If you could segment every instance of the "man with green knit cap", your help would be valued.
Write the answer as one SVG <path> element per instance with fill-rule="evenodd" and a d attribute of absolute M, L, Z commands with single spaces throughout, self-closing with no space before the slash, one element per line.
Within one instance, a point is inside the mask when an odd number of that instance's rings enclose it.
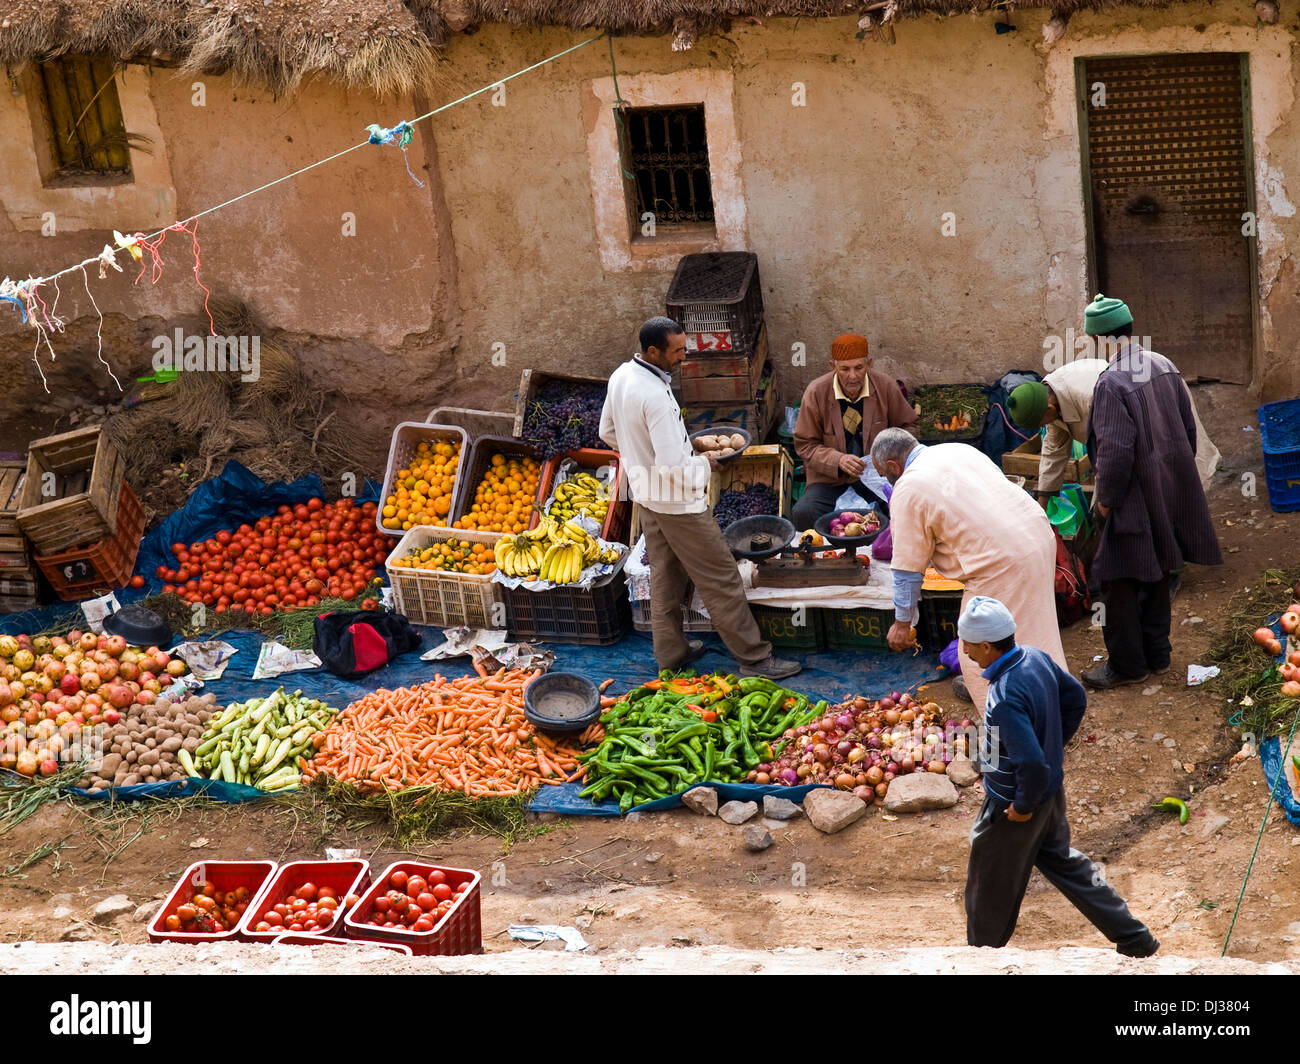
<path fill-rule="evenodd" d="M 1008 398 L 1007 410 L 1012 420 L 1024 431 L 1045 430 L 1042 443 L 1036 496 L 1044 507 L 1061 489 L 1067 464 L 1071 457 L 1073 444 L 1086 445 L 1088 421 L 1097 380 L 1109 364 L 1102 358 L 1078 358 L 1051 372 L 1040 382 L 1028 382 L 1017 387 Z M 1197 434 L 1196 463 L 1202 486 L 1207 488 L 1219 463 L 1220 453 L 1205 431 L 1189 392 Z"/>
<path fill-rule="evenodd" d="M 1092 688 L 1106 689 L 1139 682 L 1170 668 L 1170 575 L 1189 563 L 1217 566 L 1222 560 L 1196 461 L 1198 429 L 1188 391 L 1176 368 L 1165 356 L 1146 350 L 1132 338 L 1132 314 L 1123 301 L 1098 294 L 1085 312 L 1085 328 L 1108 354 L 1108 365 L 1098 376 L 1088 419 L 1087 446 L 1096 478 L 1095 502 L 1103 523 L 1092 576 L 1100 582 L 1105 609 L 1102 628 L 1109 659 L 1080 677 Z"/>

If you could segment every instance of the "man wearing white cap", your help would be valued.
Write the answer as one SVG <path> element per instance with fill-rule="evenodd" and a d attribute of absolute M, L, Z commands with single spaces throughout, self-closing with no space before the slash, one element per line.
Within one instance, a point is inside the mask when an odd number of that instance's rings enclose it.
<path fill-rule="evenodd" d="M 999 600 L 978 595 L 969 601 L 957 624 L 963 652 L 981 667 L 989 685 L 982 727 L 980 758 L 986 796 L 972 831 L 965 899 L 968 945 L 1002 947 L 1011 939 L 1032 870 L 1036 866 L 1125 956 L 1146 957 L 1155 953 L 1160 943 L 1132 914 L 1089 857 L 1071 847 L 1063 783 L 1063 748 L 1077 730 L 1086 709 L 1086 692 L 1080 683 L 1039 648 L 1015 645 L 1015 619 Z"/>

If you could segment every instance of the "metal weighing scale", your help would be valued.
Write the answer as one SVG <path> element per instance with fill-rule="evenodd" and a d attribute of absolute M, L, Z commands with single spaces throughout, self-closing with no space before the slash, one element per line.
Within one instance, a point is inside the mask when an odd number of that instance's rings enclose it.
<path fill-rule="evenodd" d="M 826 547 L 814 547 L 806 536 L 798 545 L 792 545 L 797 530 L 788 519 L 771 515 L 758 515 L 737 520 L 724 531 L 724 538 L 735 557 L 753 560 L 756 565 L 754 587 L 793 588 L 839 585 L 852 586 L 868 582 L 868 571 L 854 555 L 832 558 L 818 558 L 813 555 Z M 844 540 L 838 545 L 849 546 L 855 540 Z M 860 537 L 869 543 L 874 536 Z"/>

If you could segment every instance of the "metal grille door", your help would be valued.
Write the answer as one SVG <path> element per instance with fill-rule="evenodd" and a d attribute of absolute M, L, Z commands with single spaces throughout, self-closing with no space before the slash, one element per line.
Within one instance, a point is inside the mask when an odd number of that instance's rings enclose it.
<path fill-rule="evenodd" d="M 1243 233 L 1249 201 L 1243 57 L 1237 54 L 1211 53 L 1083 60 L 1080 92 L 1090 185 L 1095 274 L 1100 292 L 1124 299 L 1133 310 L 1135 334 L 1150 336 L 1155 349 L 1173 360 L 1186 377 L 1245 383 L 1250 377 L 1253 328 L 1252 285 L 1253 229 Z"/>

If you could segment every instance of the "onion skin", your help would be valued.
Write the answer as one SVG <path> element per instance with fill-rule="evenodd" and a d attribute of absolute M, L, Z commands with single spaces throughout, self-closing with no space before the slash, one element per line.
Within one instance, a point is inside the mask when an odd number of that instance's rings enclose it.
<path fill-rule="evenodd" d="M 766 772 L 757 772 L 754 782 L 761 785 L 766 785 L 772 782 L 770 775 Z"/>

